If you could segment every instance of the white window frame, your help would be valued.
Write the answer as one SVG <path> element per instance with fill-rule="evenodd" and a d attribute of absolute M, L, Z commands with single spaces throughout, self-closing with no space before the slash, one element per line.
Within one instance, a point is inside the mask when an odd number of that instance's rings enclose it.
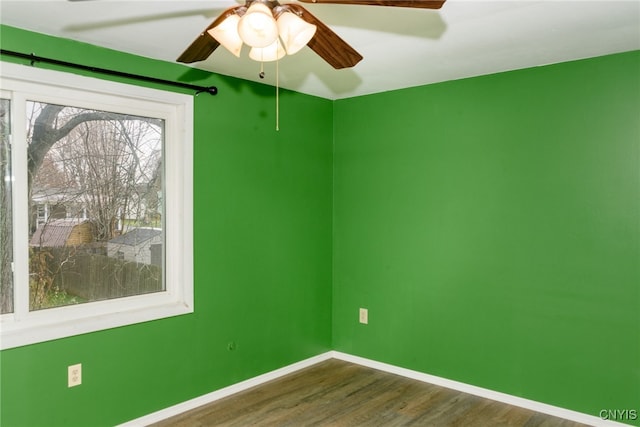
<path fill-rule="evenodd" d="M 2 96 L 11 99 L 11 131 L 13 184 L 14 312 L 0 316 L 0 349 L 7 349 L 87 333 L 190 313 L 194 312 L 193 273 L 193 100 L 192 96 L 31 67 L 0 62 L 0 89 Z M 165 166 L 164 198 L 165 220 L 165 252 L 164 273 L 165 291 L 154 293 L 33 311 L 29 311 L 28 221 L 27 154 L 25 104 L 27 100 L 165 119 L 165 145 L 163 159 Z"/>

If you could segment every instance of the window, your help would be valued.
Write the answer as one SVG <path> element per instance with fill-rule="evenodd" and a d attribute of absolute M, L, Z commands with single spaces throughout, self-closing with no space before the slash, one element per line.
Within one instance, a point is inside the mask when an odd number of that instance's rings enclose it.
<path fill-rule="evenodd" d="M 0 190 L 0 276 L 2 280 L 2 349 L 186 313 L 193 312 L 192 245 L 192 97 L 12 64 L 2 64 L 2 100 L 0 106 L 0 163 L 4 179 Z"/>

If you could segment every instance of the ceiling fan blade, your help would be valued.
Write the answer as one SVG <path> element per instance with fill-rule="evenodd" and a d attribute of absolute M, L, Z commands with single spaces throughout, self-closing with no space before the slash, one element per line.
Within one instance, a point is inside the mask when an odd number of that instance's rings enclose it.
<path fill-rule="evenodd" d="M 397 7 L 415 8 L 434 9 L 440 9 L 446 0 L 369 0 L 298 0 L 305 3 L 331 4 L 367 5 L 388 6 Z"/>
<path fill-rule="evenodd" d="M 200 34 L 186 49 L 179 57 L 176 61 L 184 63 L 191 63 L 205 60 L 220 46 L 219 42 L 215 40 L 212 36 L 208 34 L 208 30 L 217 26 L 225 20 L 229 16 L 247 8 L 244 6 L 235 6 L 226 10 L 219 16 L 204 30 Z"/>
<path fill-rule="evenodd" d="M 307 44 L 312 50 L 332 66 L 336 69 L 348 68 L 356 65 L 363 57 L 354 49 L 341 38 L 321 21 L 301 6 L 296 4 L 286 4 L 285 6 L 309 23 L 317 26 L 316 32 L 313 38 Z"/>

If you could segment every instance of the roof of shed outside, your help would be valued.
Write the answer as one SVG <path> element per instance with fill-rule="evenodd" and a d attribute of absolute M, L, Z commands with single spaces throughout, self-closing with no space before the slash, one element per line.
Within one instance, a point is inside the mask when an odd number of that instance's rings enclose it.
<path fill-rule="evenodd" d="M 68 218 L 66 219 L 54 219 L 37 228 L 30 241 L 30 246 L 47 247 L 64 247 L 74 227 L 89 222 L 88 220 L 76 218 Z"/>

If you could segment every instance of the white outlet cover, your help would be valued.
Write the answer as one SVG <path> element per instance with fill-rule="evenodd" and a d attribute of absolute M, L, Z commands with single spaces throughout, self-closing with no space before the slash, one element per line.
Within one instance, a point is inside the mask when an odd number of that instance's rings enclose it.
<path fill-rule="evenodd" d="M 359 319 L 360 323 L 364 324 L 368 324 L 368 309 L 364 308 L 360 308 L 359 311 Z"/>
<path fill-rule="evenodd" d="M 77 365 L 72 365 L 68 367 L 68 387 L 72 387 L 80 385 L 82 382 L 82 364 L 75 364 Z"/>

